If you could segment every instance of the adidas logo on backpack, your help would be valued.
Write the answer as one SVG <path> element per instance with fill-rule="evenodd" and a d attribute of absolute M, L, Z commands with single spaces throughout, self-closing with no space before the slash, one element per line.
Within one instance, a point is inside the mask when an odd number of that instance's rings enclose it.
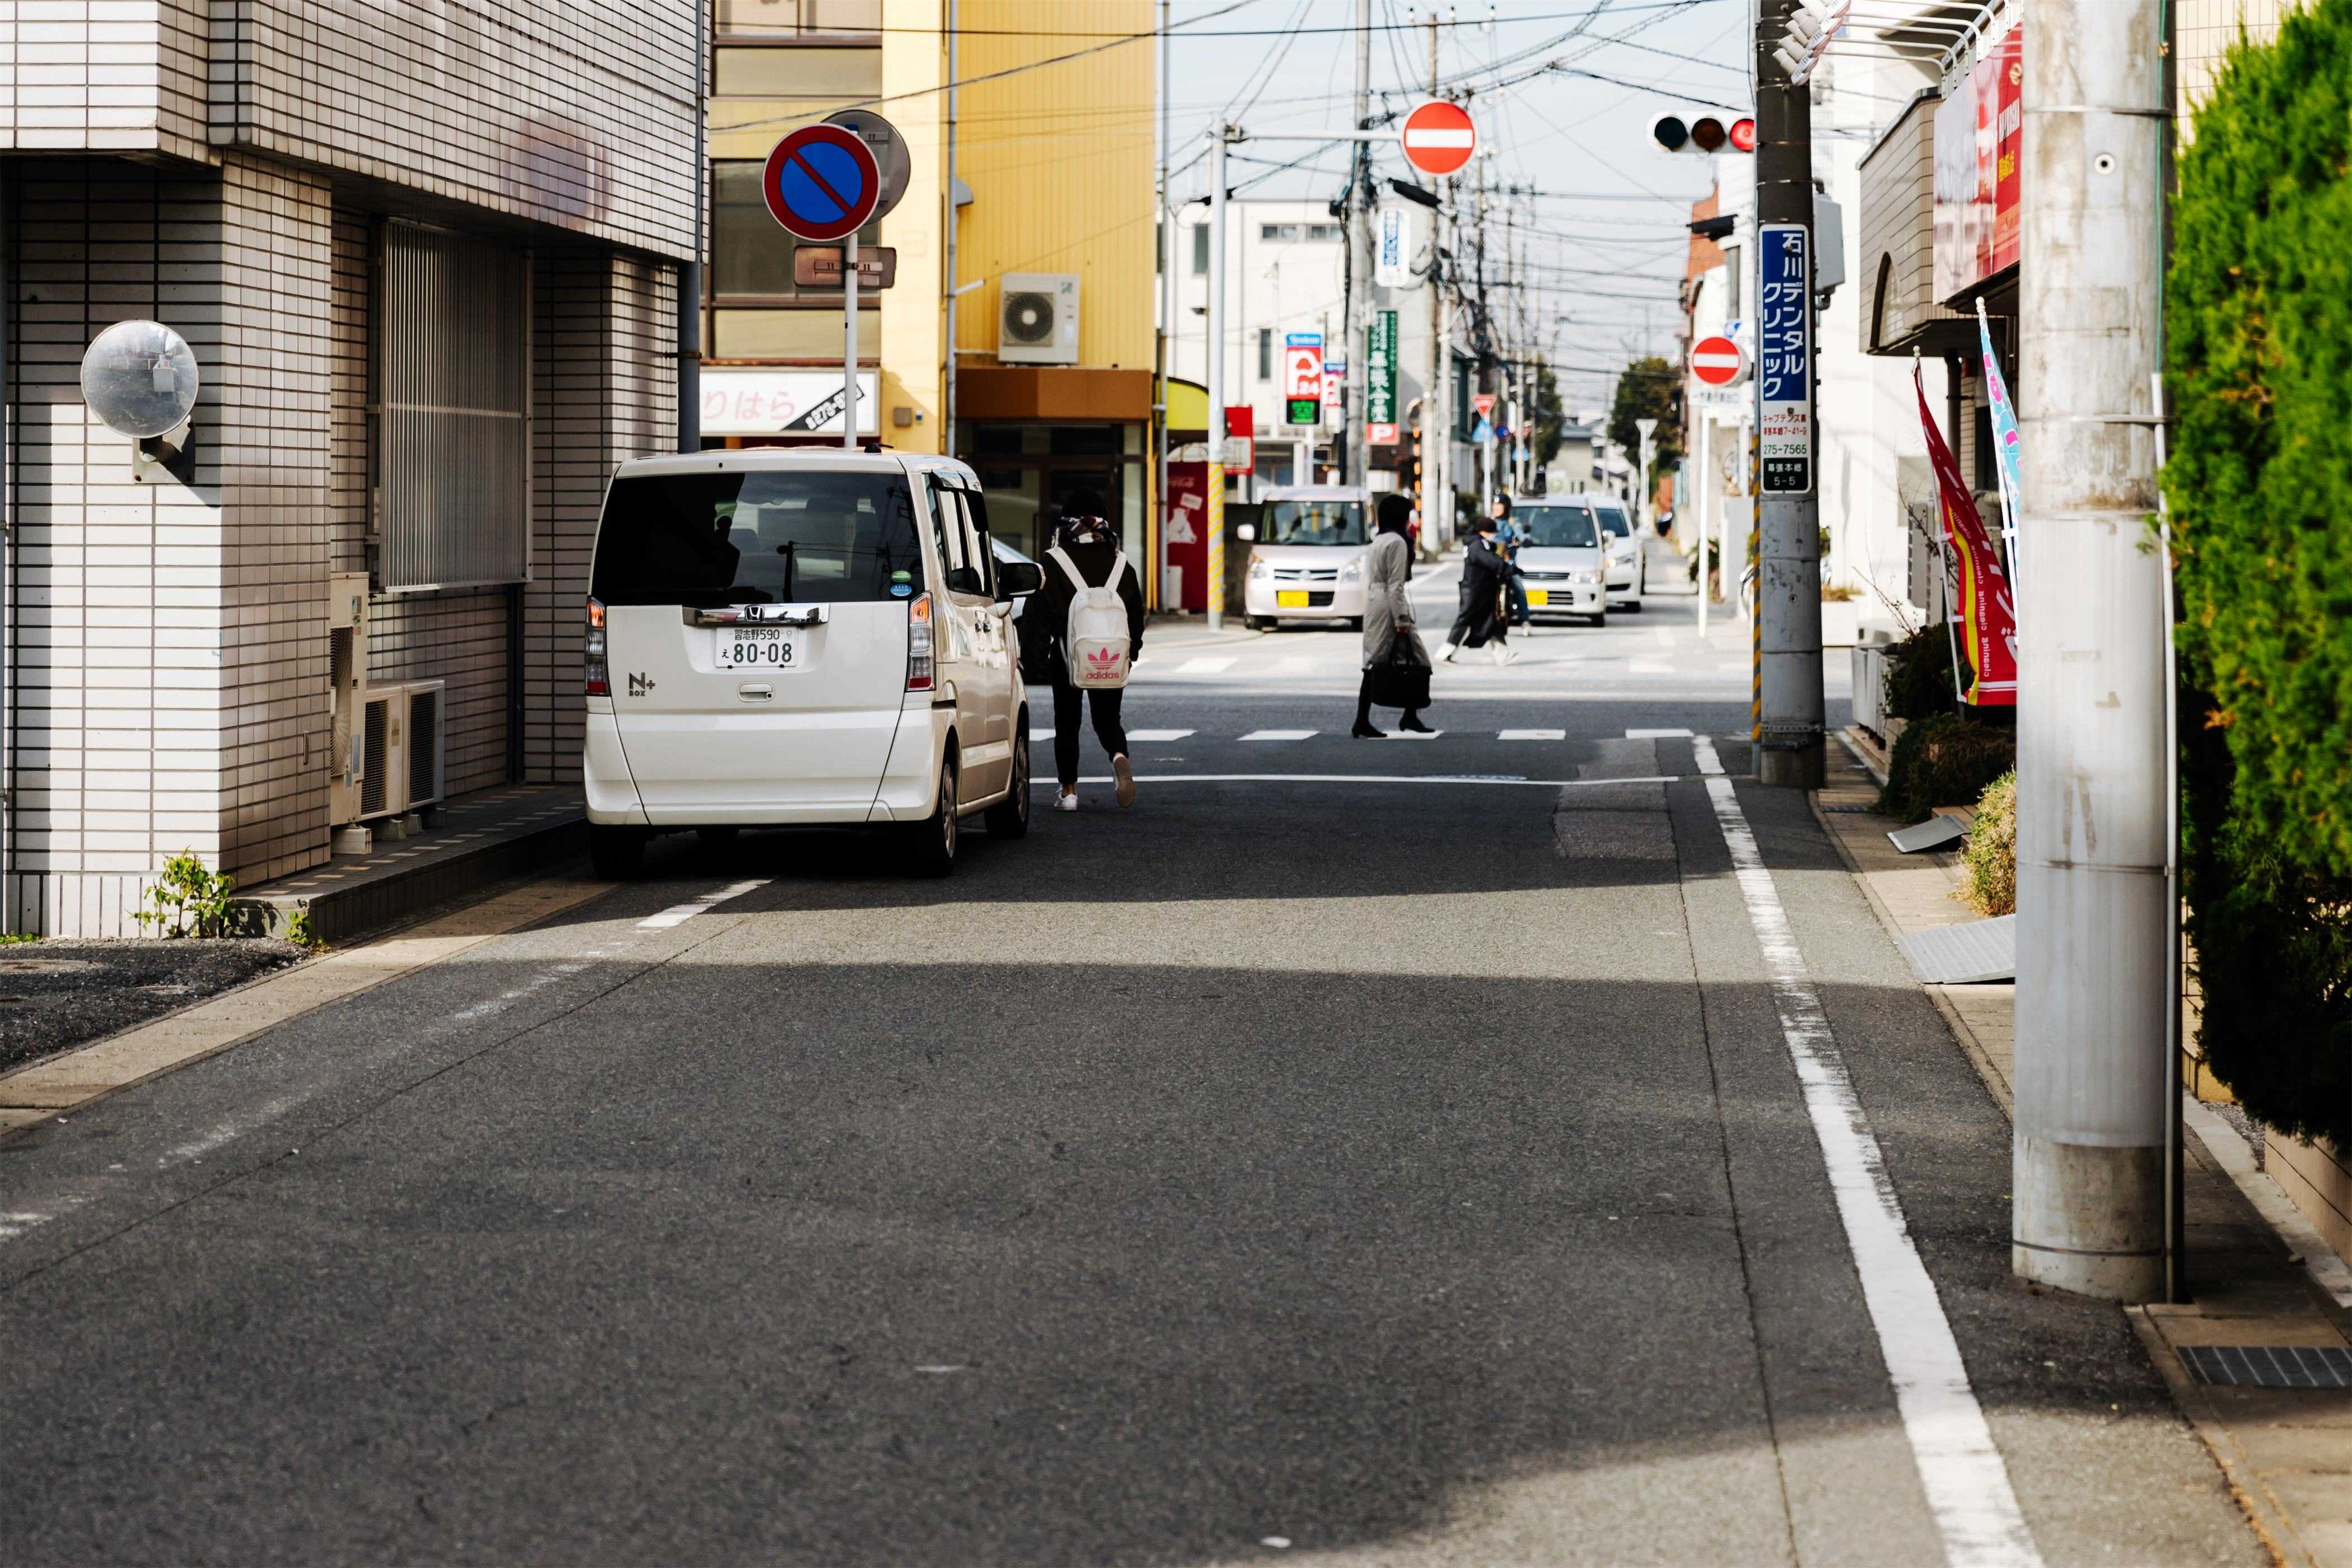
<path fill-rule="evenodd" d="M 1106 584 L 1089 585 L 1071 558 L 1058 544 L 1047 552 L 1077 588 L 1070 605 L 1064 640 L 1065 658 L 1074 685 L 1082 689 L 1123 689 L 1129 677 L 1131 647 L 1126 605 L 1116 590 L 1129 564 L 1122 552 L 1116 555 Z"/>

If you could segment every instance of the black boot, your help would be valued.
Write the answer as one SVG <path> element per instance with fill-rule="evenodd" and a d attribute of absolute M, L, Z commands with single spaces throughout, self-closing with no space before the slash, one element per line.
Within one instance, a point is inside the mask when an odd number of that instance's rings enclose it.
<path fill-rule="evenodd" d="M 1433 728 L 1422 722 L 1418 710 L 1407 710 L 1399 726 L 1401 731 L 1414 733 L 1435 733 Z"/>
<path fill-rule="evenodd" d="M 1386 738 L 1385 733 L 1371 724 L 1370 714 L 1371 704 L 1371 673 L 1367 669 L 1360 685 L 1359 701 L 1351 734 L 1352 738 Z"/>

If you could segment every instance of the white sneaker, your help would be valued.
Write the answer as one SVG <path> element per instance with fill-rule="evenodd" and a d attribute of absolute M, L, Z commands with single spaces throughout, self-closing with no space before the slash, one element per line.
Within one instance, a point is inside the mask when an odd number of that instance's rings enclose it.
<path fill-rule="evenodd" d="M 1449 642 L 1440 656 L 1440 662 L 1451 663 L 1454 661 L 1459 645 Z"/>
<path fill-rule="evenodd" d="M 1501 644 L 1491 644 L 1490 647 L 1493 657 L 1493 661 L 1497 667 L 1508 665 L 1516 661 L 1518 657 L 1517 652 Z"/>
<path fill-rule="evenodd" d="M 1062 812 L 1076 812 L 1078 808 L 1078 801 L 1075 790 L 1064 792 L 1058 790 L 1053 809 Z"/>

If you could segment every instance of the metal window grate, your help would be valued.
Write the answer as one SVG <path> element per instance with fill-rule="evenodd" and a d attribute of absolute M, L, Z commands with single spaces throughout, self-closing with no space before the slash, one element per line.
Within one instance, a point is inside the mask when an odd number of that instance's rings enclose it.
<path fill-rule="evenodd" d="M 407 222 L 393 221 L 384 228 L 380 344 L 382 534 L 380 581 L 389 590 L 524 582 L 529 575 L 529 313 L 527 259 L 523 253 Z"/>
<path fill-rule="evenodd" d="M 2179 1346 L 2180 1359 L 2203 1382 L 2210 1384 L 2276 1388 L 2328 1389 L 2352 1387 L 2352 1350 L 2337 1347 L 2282 1346 Z"/>

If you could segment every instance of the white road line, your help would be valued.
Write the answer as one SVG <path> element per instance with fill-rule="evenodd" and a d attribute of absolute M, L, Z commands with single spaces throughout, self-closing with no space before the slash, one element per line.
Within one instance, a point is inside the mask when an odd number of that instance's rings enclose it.
<path fill-rule="evenodd" d="M 1564 729 L 1506 729 L 1498 732 L 1497 739 L 1503 741 L 1563 741 L 1566 733 Z"/>
<path fill-rule="evenodd" d="M 1317 661 L 1309 658 L 1298 657 L 1290 657 L 1278 659 L 1271 668 L 1270 673 L 1278 675 L 1311 673 L 1318 668 Z"/>
<path fill-rule="evenodd" d="M 1196 731 L 1191 729 L 1163 729 L 1160 730 L 1136 730 L 1127 732 L 1129 742 L 1167 742 L 1178 741 L 1193 735 Z"/>
<path fill-rule="evenodd" d="M 1625 732 L 1625 738 L 1630 740 L 1690 739 L 1693 733 L 1688 728 L 1656 728 L 1653 729 L 1628 729 Z"/>
<path fill-rule="evenodd" d="M 1634 659 L 1628 665 L 1628 673 L 1639 675 L 1669 675 L 1674 673 L 1674 667 L 1668 661 L 1651 659 Z"/>
<path fill-rule="evenodd" d="M 1195 774 L 1135 775 L 1138 784 L 1169 784 L 1189 783 L 1297 783 L 1306 784 L 1494 785 L 1554 788 L 1683 783 L 1688 775 L 1587 779 L 1545 779 L 1509 774 L 1461 774 L 1379 775 L 1262 773 Z M 1085 777 L 1078 782 L 1087 784 L 1107 784 L 1114 782 L 1110 775 Z M 1038 781 L 1038 787 L 1047 787 L 1045 781 Z"/>
<path fill-rule="evenodd" d="M 1218 674 L 1229 668 L 1238 661 L 1233 658 L 1194 658 L 1177 667 L 1175 674 Z"/>
<path fill-rule="evenodd" d="M 1313 737 L 1318 731 L 1312 730 L 1259 730 L 1244 734 L 1239 739 L 1244 742 L 1298 742 Z"/>
<path fill-rule="evenodd" d="M 1698 736 L 1694 748 L 1763 958 L 1788 1050 L 1794 1065 L 1921 1481 L 1952 1568 L 2037 1568 L 2042 1560 L 2021 1515 L 2002 1457 L 1995 1445 L 1933 1282 L 1917 1252 L 1871 1124 L 1853 1088 L 1757 841 L 1709 738 Z"/>
<path fill-rule="evenodd" d="M 1051 726 L 1040 728 L 1033 726 L 1030 732 L 1032 742 L 1049 741 L 1054 738 L 1055 731 Z"/>
<path fill-rule="evenodd" d="M 673 906 L 638 922 L 637 930 L 656 930 L 672 928 L 719 905 L 768 884 L 768 878 L 737 882 L 688 902 Z"/>
<path fill-rule="evenodd" d="M 1446 732 L 1441 730 L 1416 731 L 1400 730 L 1384 733 L 1384 738 L 1392 741 L 1421 742 L 1433 741 Z"/>
<path fill-rule="evenodd" d="M 1674 634 L 1666 626 L 1653 627 L 1653 639 L 1661 646 L 1672 647 L 1674 643 Z"/>

